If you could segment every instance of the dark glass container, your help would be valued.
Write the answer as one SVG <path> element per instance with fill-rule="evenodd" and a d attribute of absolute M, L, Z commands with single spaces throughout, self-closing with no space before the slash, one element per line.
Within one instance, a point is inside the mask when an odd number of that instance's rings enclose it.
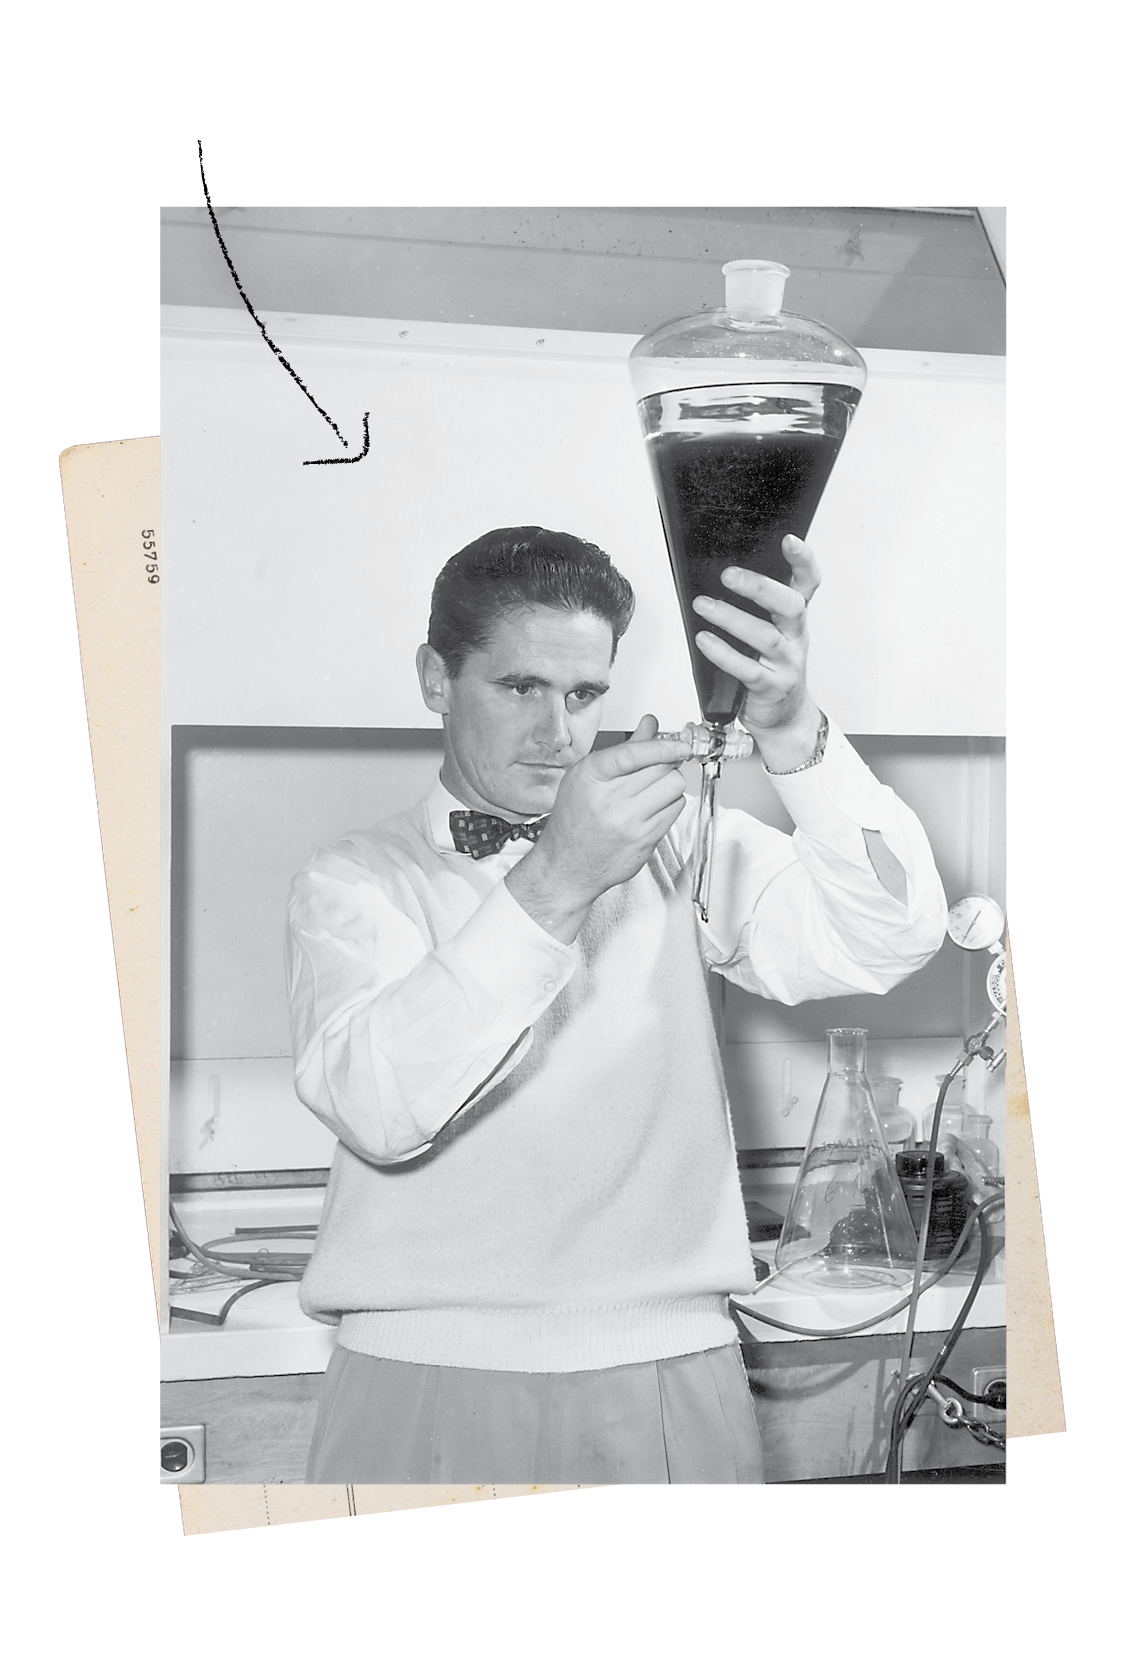
<path fill-rule="evenodd" d="M 947 1172 L 943 1153 L 936 1151 L 933 1192 L 925 1255 L 925 1261 L 938 1261 L 950 1254 L 963 1227 L 971 1204 L 971 1187 L 967 1177 L 958 1171 Z M 916 1235 L 921 1230 L 926 1184 L 928 1152 L 919 1148 L 897 1153 L 895 1157 L 896 1173 L 910 1213 Z"/>

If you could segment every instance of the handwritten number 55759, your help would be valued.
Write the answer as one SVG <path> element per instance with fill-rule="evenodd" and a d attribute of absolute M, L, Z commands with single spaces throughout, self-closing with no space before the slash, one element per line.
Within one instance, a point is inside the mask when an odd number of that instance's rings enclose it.
<path fill-rule="evenodd" d="M 155 584 L 159 583 L 158 560 L 154 529 L 143 529 L 142 534 L 145 569 L 148 583 Z"/>

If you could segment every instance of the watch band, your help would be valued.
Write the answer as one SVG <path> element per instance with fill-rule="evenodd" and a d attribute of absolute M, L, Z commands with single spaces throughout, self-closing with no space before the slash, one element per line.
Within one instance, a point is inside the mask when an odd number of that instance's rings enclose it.
<path fill-rule="evenodd" d="M 775 776 L 788 776 L 810 769 L 822 761 L 824 754 L 829 731 L 829 722 L 827 716 L 821 711 L 815 747 L 812 756 L 803 763 L 790 770 L 778 771 L 772 770 L 765 764 L 765 769 L 768 774 Z"/>

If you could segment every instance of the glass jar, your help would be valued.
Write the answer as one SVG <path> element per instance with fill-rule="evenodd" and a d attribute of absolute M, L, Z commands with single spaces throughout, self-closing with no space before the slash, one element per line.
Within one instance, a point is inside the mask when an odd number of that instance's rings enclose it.
<path fill-rule="evenodd" d="M 962 1133 L 956 1138 L 954 1160 L 967 1176 L 971 1184 L 975 1201 L 981 1201 L 998 1190 L 1000 1185 L 998 1147 L 988 1136 L 991 1120 L 989 1116 L 968 1109 L 963 1116 Z"/>
<path fill-rule="evenodd" d="M 970 1108 L 963 1102 L 964 1078 L 961 1072 L 952 1081 L 945 1098 L 940 1120 L 940 1133 L 937 1150 L 943 1152 L 948 1162 L 948 1167 L 952 1166 L 956 1157 L 956 1140 L 962 1133 L 964 1115 Z M 930 1141 L 938 1095 L 921 1118 L 921 1144 L 926 1147 Z M 940 1088 L 946 1079 L 946 1073 L 936 1074 L 935 1081 Z"/>
<path fill-rule="evenodd" d="M 970 1201 L 971 1186 L 967 1176 L 958 1171 L 947 1171 L 943 1153 L 936 1152 L 934 1175 L 925 1259 L 930 1262 L 941 1260 L 950 1254 L 965 1223 Z M 913 1227 L 917 1235 L 921 1230 L 926 1189 L 927 1153 L 924 1149 L 900 1152 L 895 1159 L 898 1179 L 910 1212 Z"/>
<path fill-rule="evenodd" d="M 978 1160 L 987 1175 L 997 1176 L 999 1172 L 999 1148 L 988 1136 L 992 1120 L 987 1114 L 970 1111 L 964 1111 L 960 1141 Z"/>
<path fill-rule="evenodd" d="M 870 1080 L 877 1112 L 892 1156 L 914 1144 L 916 1132 L 915 1118 L 906 1108 L 899 1106 L 899 1097 L 902 1086 L 902 1079 L 886 1076 L 871 1076 Z"/>

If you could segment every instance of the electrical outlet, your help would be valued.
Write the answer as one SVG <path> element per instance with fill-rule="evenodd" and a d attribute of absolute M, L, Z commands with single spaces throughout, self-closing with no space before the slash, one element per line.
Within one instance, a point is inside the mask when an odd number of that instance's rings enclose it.
<path fill-rule="evenodd" d="M 978 1397 L 986 1397 L 994 1385 L 1001 1383 L 1005 1390 L 1007 1373 L 1005 1366 L 977 1367 L 972 1371 L 970 1387 L 972 1394 Z M 989 1424 L 1006 1424 L 1006 1406 L 998 1408 L 983 1404 L 973 1403 L 970 1407 L 964 1409 L 966 1414 Z"/>
<path fill-rule="evenodd" d="M 193 1426 L 165 1427 L 160 1430 L 160 1481 L 166 1483 L 205 1483 L 205 1426 L 200 1424 Z"/>

